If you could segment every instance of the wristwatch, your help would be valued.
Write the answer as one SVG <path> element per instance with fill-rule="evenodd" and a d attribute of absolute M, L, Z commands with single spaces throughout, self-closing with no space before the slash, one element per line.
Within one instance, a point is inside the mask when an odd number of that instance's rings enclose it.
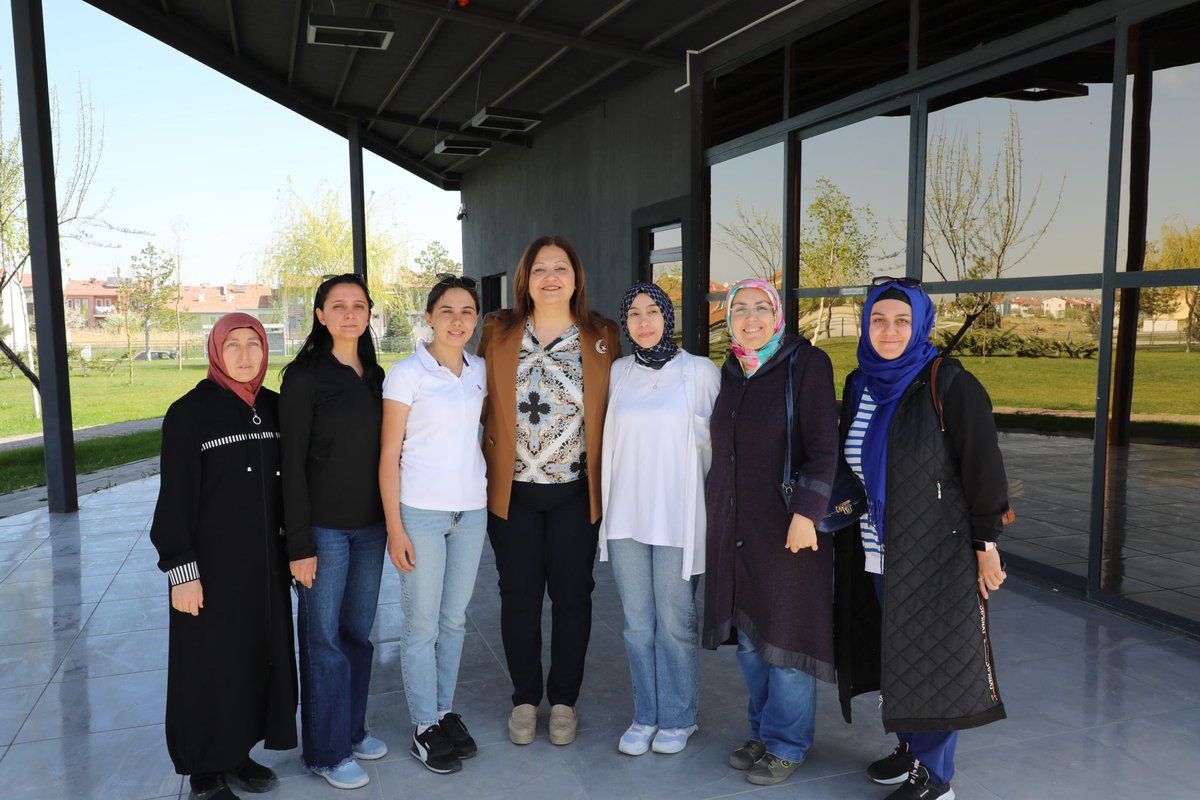
<path fill-rule="evenodd" d="M 997 546 L 996 541 L 973 540 L 974 549 L 977 551 L 984 552 L 995 550 Z"/>

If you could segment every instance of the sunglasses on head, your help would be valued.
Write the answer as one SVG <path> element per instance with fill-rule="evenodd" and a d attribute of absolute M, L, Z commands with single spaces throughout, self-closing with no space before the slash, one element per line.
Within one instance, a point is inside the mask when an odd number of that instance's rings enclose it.
<path fill-rule="evenodd" d="M 916 278 L 904 277 L 878 276 L 871 281 L 871 286 L 881 286 L 894 283 L 906 288 L 918 288 L 921 284 L 921 280 Z"/>
<path fill-rule="evenodd" d="M 325 282 L 335 279 L 349 279 L 366 286 L 366 280 L 364 275 L 352 272 L 353 273 L 331 274 L 322 275 L 322 281 Z"/>
<path fill-rule="evenodd" d="M 446 284 L 454 286 L 460 286 L 467 289 L 475 289 L 479 282 L 474 278 L 467 276 L 462 276 L 451 273 L 439 273 L 435 276 L 438 280 L 438 284 Z"/>

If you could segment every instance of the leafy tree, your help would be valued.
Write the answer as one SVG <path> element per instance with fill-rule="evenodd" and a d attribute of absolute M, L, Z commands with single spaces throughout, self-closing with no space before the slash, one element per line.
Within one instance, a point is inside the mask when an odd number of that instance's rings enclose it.
<path fill-rule="evenodd" d="M 414 264 L 417 272 L 430 279 L 440 273 L 447 273 L 460 275 L 462 271 L 462 264 L 453 260 L 444 245 L 439 240 L 433 240 L 421 250 L 414 260 Z"/>
<path fill-rule="evenodd" d="M 278 301 L 286 311 L 295 309 L 305 334 L 310 323 L 309 309 L 316 286 L 327 276 L 353 272 L 352 220 L 344 207 L 341 191 L 324 186 L 319 189 L 314 202 L 308 203 L 296 193 L 289 180 L 272 237 L 263 254 L 260 280 L 273 286 Z M 391 289 L 404 287 L 411 282 L 404 267 L 405 249 L 402 242 L 382 222 L 378 203 L 373 196 L 366 209 L 368 235 L 367 239 L 368 285 L 375 303 L 390 309 L 403 302 L 408 293 Z"/>
<path fill-rule="evenodd" d="M 806 286 L 819 287 L 855 284 L 865 282 L 870 262 L 870 251 L 878 242 L 874 215 L 868 206 L 855 207 L 849 196 L 827 177 L 821 177 L 816 182 L 814 199 L 807 208 L 800 241 L 800 284 Z M 831 336 L 833 304 L 822 296 L 816 303 L 818 316 L 814 339 Z"/>
<path fill-rule="evenodd" d="M 144 331 L 144 348 L 149 360 L 151 329 L 156 326 L 168 328 L 176 323 L 175 307 L 178 300 L 180 287 L 176 280 L 176 264 L 174 258 L 162 253 L 152 244 L 148 243 L 141 252 L 131 257 L 129 278 L 121 280 L 121 300 L 126 323 L 127 338 L 131 336 L 129 323 L 136 319 Z"/>
<path fill-rule="evenodd" d="M 1023 140 L 1016 111 L 1010 109 L 1009 125 L 989 165 L 985 166 L 981 132 L 977 133 L 973 145 L 967 135 L 939 130 L 931 139 L 927 153 L 924 260 L 943 280 L 974 280 L 998 278 L 1026 259 L 1043 237 L 1057 214 L 1066 180 L 1064 175 L 1052 208 L 1039 214 L 1042 185 L 1040 180 L 1030 188 L 1024 179 Z M 980 315 L 999 300 L 1000 295 L 984 292 L 959 294 L 955 304 L 966 315 L 961 329 L 951 341 L 952 347 Z"/>
<path fill-rule="evenodd" d="M 1183 217 L 1178 215 L 1161 225 L 1159 242 L 1147 244 L 1146 270 L 1200 268 L 1200 224 L 1190 226 Z M 1193 341 L 1200 337 L 1200 286 L 1185 286 L 1180 289 L 1170 289 L 1176 300 L 1175 305 L 1159 316 L 1174 313 L 1182 302 L 1187 310 L 1185 330 L 1186 350 L 1190 352 Z M 1155 319 L 1146 305 L 1148 290 L 1143 290 L 1141 300 L 1143 312 Z"/>
<path fill-rule="evenodd" d="M 112 224 L 105 218 L 109 197 L 95 202 L 92 189 L 103 151 L 104 132 L 102 123 L 97 124 L 91 100 L 79 85 L 77 94 L 73 142 L 64 132 L 57 90 L 51 90 L 51 121 L 58 206 L 57 218 L 60 240 L 70 240 L 94 245 L 107 246 L 101 237 L 105 233 L 136 233 L 140 232 Z M 3 320 L 2 291 L 10 282 L 19 281 L 29 260 L 29 242 L 20 130 L 10 136 L 4 130 L 4 86 L 0 81 L 0 320 Z M 65 143 L 71 147 L 71 156 L 67 159 L 62 152 Z M 33 373 L 22 362 L 18 366 L 28 375 Z M 17 357 L 5 346 L 3 351 L 12 359 Z"/>

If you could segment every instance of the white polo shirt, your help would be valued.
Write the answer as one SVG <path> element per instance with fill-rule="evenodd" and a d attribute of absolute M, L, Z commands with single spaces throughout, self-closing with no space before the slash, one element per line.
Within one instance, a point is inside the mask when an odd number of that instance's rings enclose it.
<path fill-rule="evenodd" d="M 467 511 L 486 507 L 486 468 L 480 444 L 480 416 L 486 392 L 485 359 L 465 352 L 461 377 L 440 365 L 420 341 L 415 353 L 391 366 L 383 386 L 383 398 L 410 405 L 401 460 L 401 502 L 411 507 L 437 511 Z"/>

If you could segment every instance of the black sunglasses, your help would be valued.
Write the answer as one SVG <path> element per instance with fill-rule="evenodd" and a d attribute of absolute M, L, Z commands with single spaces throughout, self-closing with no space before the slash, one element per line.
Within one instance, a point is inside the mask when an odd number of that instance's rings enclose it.
<path fill-rule="evenodd" d="M 872 286 L 882 286 L 891 283 L 895 283 L 906 288 L 918 288 L 921 284 L 921 280 L 916 278 L 904 277 L 878 276 L 872 279 Z"/>
<path fill-rule="evenodd" d="M 479 282 L 474 278 L 467 276 L 461 276 L 451 273 L 439 273 L 434 276 L 438 279 L 438 284 L 448 284 L 454 286 L 460 286 L 467 289 L 475 289 Z"/>
<path fill-rule="evenodd" d="M 322 275 L 322 281 L 324 282 L 336 279 L 350 279 L 361 284 L 366 285 L 366 281 L 365 276 L 359 273 L 351 272 L 353 273 L 331 274 Z"/>

